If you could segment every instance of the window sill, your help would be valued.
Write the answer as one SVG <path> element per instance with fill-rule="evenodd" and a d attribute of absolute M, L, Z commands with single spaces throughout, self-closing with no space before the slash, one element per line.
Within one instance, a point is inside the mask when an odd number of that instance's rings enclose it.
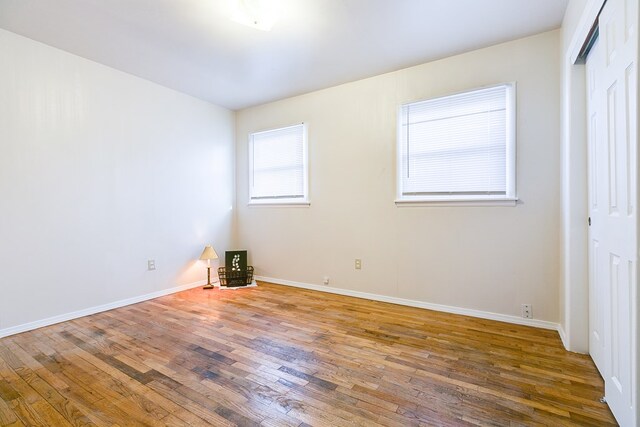
<path fill-rule="evenodd" d="M 476 207 L 485 206 L 491 207 L 492 206 L 513 207 L 517 206 L 518 198 L 512 198 L 506 199 L 453 199 L 431 200 L 396 200 L 395 203 L 397 207 L 441 207 L 464 206 Z"/>
<path fill-rule="evenodd" d="M 271 201 L 269 202 L 249 202 L 246 206 L 253 207 L 309 207 L 311 202 L 307 201 L 298 201 L 276 202 Z"/>

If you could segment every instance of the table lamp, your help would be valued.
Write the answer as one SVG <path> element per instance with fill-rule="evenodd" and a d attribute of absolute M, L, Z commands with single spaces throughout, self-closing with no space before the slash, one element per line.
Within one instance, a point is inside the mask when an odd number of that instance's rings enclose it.
<path fill-rule="evenodd" d="M 207 284 L 202 289 L 213 289 L 214 287 L 211 282 L 210 271 L 211 266 L 210 265 L 210 261 L 213 260 L 218 259 L 218 256 L 214 250 L 211 245 L 207 245 L 204 249 L 199 259 L 207 261 Z"/>

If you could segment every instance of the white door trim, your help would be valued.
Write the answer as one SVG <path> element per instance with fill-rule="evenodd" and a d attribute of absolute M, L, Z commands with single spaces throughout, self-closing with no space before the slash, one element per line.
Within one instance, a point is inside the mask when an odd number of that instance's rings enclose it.
<path fill-rule="evenodd" d="M 602 7 L 607 0 L 590 0 L 585 7 L 578 24 L 563 58 L 564 81 L 562 110 L 563 118 L 562 143 L 562 239 L 563 272 L 561 279 L 562 304 L 561 335 L 566 349 L 575 352 L 588 353 L 588 274 L 587 185 L 586 177 L 587 169 L 586 126 L 586 98 L 584 65 L 576 65 L 576 60 Z"/>
<path fill-rule="evenodd" d="M 582 15 L 577 28 L 575 32 L 570 45 L 569 54 L 570 64 L 576 64 L 582 47 L 584 44 L 602 8 L 607 0 L 590 0 Z"/>

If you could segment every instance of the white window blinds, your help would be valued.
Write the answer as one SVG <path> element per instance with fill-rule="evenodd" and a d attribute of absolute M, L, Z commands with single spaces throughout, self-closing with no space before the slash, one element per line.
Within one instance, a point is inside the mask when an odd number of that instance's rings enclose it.
<path fill-rule="evenodd" d="M 426 200 L 511 198 L 515 196 L 515 140 L 513 85 L 509 84 L 404 105 L 401 109 L 399 128 L 400 182 L 400 199 L 418 198 Z"/>
<path fill-rule="evenodd" d="M 256 203 L 269 203 L 307 201 L 306 140 L 304 124 L 294 126 L 255 133 L 250 136 L 250 201 Z"/>

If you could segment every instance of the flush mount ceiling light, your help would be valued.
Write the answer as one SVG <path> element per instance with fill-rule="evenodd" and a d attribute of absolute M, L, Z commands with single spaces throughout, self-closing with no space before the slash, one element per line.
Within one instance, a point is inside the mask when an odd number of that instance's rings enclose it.
<path fill-rule="evenodd" d="M 234 8 L 231 17 L 233 21 L 250 27 L 264 31 L 270 31 L 274 24 L 277 17 L 275 0 L 233 0 L 234 4 Z"/>

